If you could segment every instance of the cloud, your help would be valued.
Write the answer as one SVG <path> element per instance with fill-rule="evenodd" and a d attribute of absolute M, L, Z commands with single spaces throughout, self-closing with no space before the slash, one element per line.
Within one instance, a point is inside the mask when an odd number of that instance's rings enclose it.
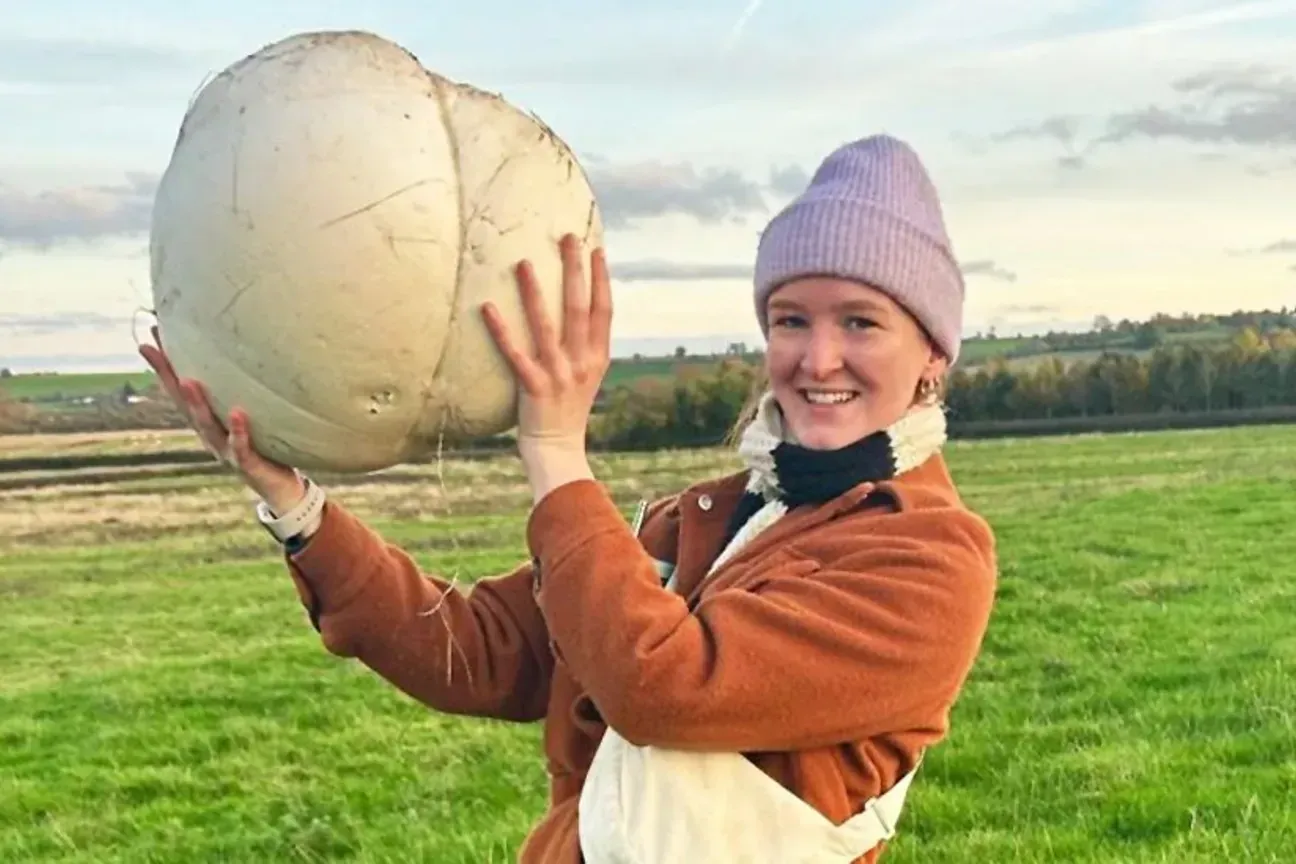
<path fill-rule="evenodd" d="M 1054 316 L 1062 313 L 1062 307 L 1050 304 L 1009 304 L 994 307 L 993 311 L 1001 316 L 1011 317 L 1025 315 L 1031 316 L 1040 315 L 1047 315 Z"/>
<path fill-rule="evenodd" d="M 1088 4 L 1080 0 L 919 0 L 913 3 L 833 3 L 830 18 L 805 14 L 793 3 L 764 3 L 758 17 L 764 33 L 745 30 L 740 51 L 717 50 L 717 35 L 733 19 L 711 8 L 668 16 L 677 26 L 644 28 L 626 43 L 591 43 L 586 50 L 549 52 L 535 58 L 519 52 L 491 64 L 496 89 L 552 89 L 553 99 L 570 100 L 572 89 L 644 96 L 669 94 L 671 118 L 695 109 L 727 116 L 738 101 L 753 100 L 826 123 L 851 136 L 860 123 L 895 125 L 894 117 L 908 115 L 914 104 L 910 92 L 926 92 L 923 104 L 939 113 L 971 111 L 976 107 L 961 93 L 1000 92 L 990 112 L 1040 98 L 1043 105 L 1057 105 L 1059 94 L 1071 92 L 1082 101 L 1109 87 L 1126 96 L 1155 69 L 1178 65 L 1185 57 L 1218 56 L 1235 44 L 1250 58 L 1253 45 L 1271 49 L 1296 4 L 1293 0 L 1263 0 L 1205 7 L 1197 0 Z M 752 125 L 757 134 L 784 135 L 787 130 Z M 734 14 L 745 4 L 730 0 Z"/>
<path fill-rule="evenodd" d="M 715 264 L 674 262 L 661 259 L 647 259 L 622 263 L 614 268 L 613 277 L 623 282 L 660 281 L 704 281 L 749 280 L 752 276 L 752 266 L 748 264 Z M 978 275 L 1004 282 L 1017 282 L 1017 274 L 989 259 L 981 259 L 964 263 L 960 266 L 965 275 Z"/>
<path fill-rule="evenodd" d="M 26 315 L 0 314 L 0 332 L 14 338 L 22 336 L 39 336 L 77 332 L 93 331 L 108 332 L 115 331 L 131 323 L 130 319 L 104 315 L 92 312 L 72 312 L 52 315 Z"/>
<path fill-rule="evenodd" d="M 1025 337 L 1043 335 L 1051 332 L 1084 331 L 1092 327 L 1092 318 L 1075 318 L 1063 306 L 1041 303 L 999 305 L 986 310 L 983 315 L 970 318 L 965 327 L 965 334 L 983 334 L 993 329 L 1000 337 L 1019 334 Z"/>
<path fill-rule="evenodd" d="M 804 168 L 796 164 L 784 167 L 776 167 L 771 170 L 768 189 L 777 194 L 791 197 L 799 194 L 810 184 L 811 174 Z"/>
<path fill-rule="evenodd" d="M 1196 98 L 1189 103 L 1171 107 L 1155 105 L 1112 115 L 1107 122 L 1107 132 L 1097 140 L 1102 144 L 1120 143 L 1138 138 L 1169 138 L 1196 143 L 1229 144 L 1256 147 L 1282 147 L 1296 145 L 1296 78 L 1281 76 L 1273 69 L 1252 66 L 1244 68 L 1219 68 L 1176 80 L 1172 86 L 1175 91 Z"/>
<path fill-rule="evenodd" d="M 761 7 L 763 0 L 750 0 L 731 28 L 724 43 L 723 49 L 726 53 L 732 50 L 739 40 L 746 25 L 749 21 Z"/>
<path fill-rule="evenodd" d="M 729 167 L 698 168 L 687 162 L 644 162 L 619 165 L 593 154 L 583 158 L 608 228 L 629 228 L 649 219 L 674 215 L 690 217 L 705 224 L 740 221 L 749 216 L 769 213 L 772 200 L 798 193 L 809 179 L 804 169 L 796 165 L 771 168 L 767 180 L 759 181 Z M 42 250 L 65 243 L 148 233 L 159 176 L 153 173 L 127 172 L 123 183 L 62 188 L 31 193 L 0 181 L 0 250 L 5 246 Z"/>
<path fill-rule="evenodd" d="M 73 187 L 30 194 L 0 182 L 0 245 L 42 249 L 73 241 L 91 241 L 102 238 L 146 233 L 150 226 L 152 204 L 158 181 L 157 175 L 128 171 L 122 184 Z"/>
<path fill-rule="evenodd" d="M 696 264 L 673 262 L 657 259 L 624 262 L 614 266 L 612 274 L 615 280 L 626 282 L 657 281 L 699 281 L 748 280 L 752 278 L 753 269 L 751 265 L 739 264 Z"/>
<path fill-rule="evenodd" d="M 1262 246 L 1245 249 L 1234 249 L 1226 250 L 1226 254 L 1236 257 L 1296 256 L 1296 238 L 1283 238 Z M 1296 273 L 1296 263 L 1290 263 L 1287 268 Z"/>
<path fill-rule="evenodd" d="M 1059 167 L 1075 170 L 1085 167 L 1085 159 L 1093 145 L 1080 145 L 1079 137 L 1083 124 L 1083 118 L 1073 115 L 1055 115 L 1036 123 L 1016 126 L 990 137 L 991 142 L 997 144 L 1009 143 L 1021 140 L 1044 140 L 1056 142 L 1064 147 L 1067 152 L 1058 158 L 1057 163 Z"/>
<path fill-rule="evenodd" d="M 961 270 L 965 275 L 974 276 L 978 275 L 987 277 L 995 280 L 1012 283 L 1017 281 L 1018 277 L 1016 273 L 998 265 L 995 261 L 988 259 L 978 259 L 961 264 Z"/>
<path fill-rule="evenodd" d="M 1296 254 L 1296 239 L 1285 238 L 1267 244 L 1263 246 L 1247 249 L 1238 249 L 1228 250 L 1228 254 L 1235 257 L 1245 257 L 1290 254 Z"/>
<path fill-rule="evenodd" d="M 1068 146 L 1073 145 L 1079 132 L 1080 118 L 1072 115 L 1057 115 L 1035 124 L 1016 126 L 994 136 L 992 140 L 999 143 L 1021 139 L 1051 139 Z"/>
<path fill-rule="evenodd" d="M 1096 127 L 1088 140 L 1081 140 L 1085 119 L 1074 115 L 1056 115 L 1032 124 L 1018 125 L 990 137 L 990 143 L 1005 144 L 1020 140 L 1049 140 L 1059 143 L 1067 152 L 1057 160 L 1060 167 L 1082 168 L 1095 151 L 1140 140 L 1180 142 L 1215 147 L 1202 157 L 1217 161 L 1228 156 L 1218 147 L 1283 148 L 1296 146 L 1296 77 L 1273 67 L 1253 64 L 1241 66 L 1218 66 L 1172 80 L 1170 88 L 1181 100 L 1174 104 L 1155 104 L 1114 112 L 1088 125 Z M 1254 166 L 1247 170 L 1262 173 L 1273 169 Z"/>
<path fill-rule="evenodd" d="M 117 83 L 172 74 L 190 74 L 209 67 L 217 58 L 157 46 L 120 42 L 64 39 L 38 39 L 0 36 L 0 83 L 8 85 L 67 85 Z"/>
<path fill-rule="evenodd" d="M 705 224 L 740 221 L 750 215 L 768 213 L 771 207 L 765 195 L 771 192 L 781 196 L 800 190 L 807 178 L 804 170 L 796 166 L 772 169 L 768 182 L 759 182 L 732 168 L 714 167 L 699 169 L 690 163 L 651 161 L 616 165 L 596 156 L 586 160 L 590 182 L 598 198 L 605 224 L 608 228 L 626 228 L 644 220 L 673 215 L 687 216 Z"/>

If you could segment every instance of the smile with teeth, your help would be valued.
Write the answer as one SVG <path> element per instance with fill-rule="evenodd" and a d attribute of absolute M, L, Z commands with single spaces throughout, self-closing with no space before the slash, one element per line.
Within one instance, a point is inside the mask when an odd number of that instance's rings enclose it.
<path fill-rule="evenodd" d="M 853 391 L 818 391 L 802 390 L 801 392 L 804 398 L 813 404 L 843 404 L 856 398 L 858 394 Z"/>

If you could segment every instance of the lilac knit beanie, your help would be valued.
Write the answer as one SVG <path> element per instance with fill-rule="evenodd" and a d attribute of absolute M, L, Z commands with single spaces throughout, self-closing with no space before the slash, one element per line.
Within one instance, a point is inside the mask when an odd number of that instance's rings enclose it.
<path fill-rule="evenodd" d="M 886 293 L 921 323 L 954 365 L 959 352 L 963 319 L 964 282 L 947 233 L 937 192 L 916 153 L 906 143 L 882 134 L 852 142 L 832 151 L 817 169 L 807 189 L 773 218 L 761 236 L 755 267 L 755 302 L 762 333 L 769 335 L 765 304 L 776 287 L 802 276 L 832 276 L 855 279 Z"/>

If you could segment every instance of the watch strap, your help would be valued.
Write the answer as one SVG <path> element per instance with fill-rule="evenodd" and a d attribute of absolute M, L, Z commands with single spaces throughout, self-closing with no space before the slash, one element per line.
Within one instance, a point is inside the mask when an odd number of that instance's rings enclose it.
<path fill-rule="evenodd" d="M 304 497 L 293 508 L 281 515 L 276 515 L 263 499 L 256 504 L 256 514 L 262 526 L 281 543 L 286 543 L 301 536 L 307 530 L 316 527 L 321 519 L 326 497 L 322 488 L 307 477 L 303 477 L 306 491 Z"/>

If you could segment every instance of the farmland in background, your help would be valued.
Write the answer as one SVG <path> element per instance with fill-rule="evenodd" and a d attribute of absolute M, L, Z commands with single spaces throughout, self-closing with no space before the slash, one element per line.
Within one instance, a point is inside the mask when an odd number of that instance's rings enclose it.
<path fill-rule="evenodd" d="M 273 543 L 254 522 L 249 494 L 207 460 L 188 465 L 152 459 L 158 453 L 200 454 L 190 433 L 167 431 L 0 437 L 0 833 L 0 862 L 180 860 L 509 862 L 546 799 L 540 728 L 441 716 L 424 710 L 357 664 L 328 655 L 308 623 Z M 1296 557 L 1296 426 L 953 442 L 947 458 L 967 500 L 997 532 L 1001 569 L 998 604 L 981 658 L 953 715 L 953 737 L 930 754 L 913 789 L 888 863 L 1285 861 L 1296 844 L 1296 743 L 1296 583 L 1284 563 Z M 529 493 L 515 456 L 500 456 L 394 468 L 366 477 L 321 477 L 332 495 L 433 571 L 468 585 L 522 560 Z M 595 470 L 626 514 L 639 498 L 665 495 L 704 475 L 737 467 L 731 451 L 700 449 L 594 455 Z M 116 455 L 136 464 L 92 463 Z"/>
<path fill-rule="evenodd" d="M 144 391 L 153 385 L 155 377 L 150 370 L 145 372 L 95 373 L 26 374 L 7 376 L 0 384 L 11 398 L 19 401 L 41 404 L 77 403 L 85 399 L 111 398 L 126 393 Z"/>
<path fill-rule="evenodd" d="M 1284 309 L 1219 316 L 1158 317 L 1142 322 L 1096 320 L 1091 332 L 1005 338 L 986 333 L 967 340 L 945 396 L 954 438 L 1180 428 L 1296 421 L 1296 316 Z M 682 347 L 671 356 L 616 358 L 595 406 L 590 445 L 605 450 L 714 445 L 722 440 L 755 390 L 762 356 L 739 342 L 720 355 L 688 355 Z M 146 374 L 94 376 L 10 375 L 0 368 L 0 433 L 61 432 L 177 428 L 182 420 Z M 508 436 L 472 444 L 473 448 L 509 446 Z"/>

